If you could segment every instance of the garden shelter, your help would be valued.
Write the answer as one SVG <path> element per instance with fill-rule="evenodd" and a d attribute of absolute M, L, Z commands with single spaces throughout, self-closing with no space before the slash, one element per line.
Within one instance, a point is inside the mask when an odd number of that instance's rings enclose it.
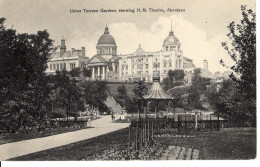
<path fill-rule="evenodd" d="M 158 116 L 158 103 L 161 101 L 165 102 L 165 103 L 167 106 L 167 117 L 168 119 L 168 114 L 171 100 L 175 106 L 176 102 L 180 99 L 175 98 L 171 96 L 165 91 L 163 89 L 160 84 L 160 76 L 158 72 L 155 72 L 153 76 L 153 83 L 150 89 L 147 94 L 142 97 L 144 102 L 146 103 L 145 111 L 145 115 L 147 118 L 148 102 L 153 101 L 155 101 L 156 105 L 155 110 L 156 119 Z"/>

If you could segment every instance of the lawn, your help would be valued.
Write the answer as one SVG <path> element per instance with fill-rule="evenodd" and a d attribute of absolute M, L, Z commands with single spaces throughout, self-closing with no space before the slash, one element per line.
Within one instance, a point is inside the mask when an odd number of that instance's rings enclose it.
<path fill-rule="evenodd" d="M 200 153 L 199 159 L 213 159 L 217 160 L 222 159 L 254 159 L 256 156 L 256 128 L 231 128 L 229 129 L 221 129 L 221 131 L 194 132 L 194 137 L 166 138 L 168 137 L 156 137 L 155 139 L 160 142 L 166 145 L 171 145 L 183 147 L 188 147 L 198 149 Z M 12 160 L 83 160 L 92 160 L 91 158 L 93 154 L 109 148 L 114 146 L 118 146 L 122 143 L 127 144 L 128 138 L 128 128 L 124 128 L 126 129 L 121 130 L 97 137 L 87 140 L 52 149 L 47 150 L 11 159 Z"/>
<path fill-rule="evenodd" d="M 222 160 L 245 159 L 252 159 L 256 158 L 256 128 L 225 128 L 220 131 L 216 131 L 202 132 L 195 133 L 195 138 L 180 138 L 174 139 L 164 138 L 160 138 L 162 143 L 169 145 L 175 145 L 195 148 L 200 150 L 200 159 L 209 160 Z"/>

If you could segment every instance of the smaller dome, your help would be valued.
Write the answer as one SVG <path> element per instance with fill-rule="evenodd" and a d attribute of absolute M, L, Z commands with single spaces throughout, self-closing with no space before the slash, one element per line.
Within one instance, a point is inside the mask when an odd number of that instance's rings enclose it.
<path fill-rule="evenodd" d="M 135 54 L 138 55 L 144 55 L 145 53 L 141 47 L 140 43 L 139 46 L 140 47 L 136 50 Z"/>
<path fill-rule="evenodd" d="M 104 33 L 99 39 L 97 45 L 105 44 L 116 45 L 115 39 L 114 39 L 112 35 L 109 34 L 108 27 L 106 26 Z"/>
<path fill-rule="evenodd" d="M 164 41 L 163 45 L 178 45 L 179 44 L 179 40 L 176 36 L 175 38 L 173 31 L 171 31 L 170 30 L 169 35 Z"/>

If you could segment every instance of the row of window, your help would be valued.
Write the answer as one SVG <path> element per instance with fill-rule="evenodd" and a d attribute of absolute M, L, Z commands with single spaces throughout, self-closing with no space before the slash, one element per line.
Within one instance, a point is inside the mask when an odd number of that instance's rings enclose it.
<path fill-rule="evenodd" d="M 143 64 L 137 64 L 137 69 L 143 69 Z M 122 70 L 126 69 L 127 70 L 128 69 L 128 65 L 124 66 L 123 64 L 122 69 Z M 167 62 L 164 62 L 164 67 L 167 67 Z M 169 67 L 172 67 L 172 63 L 170 61 L 169 63 Z M 147 70 L 149 66 L 147 63 L 145 67 Z M 159 62 L 157 68 L 161 67 L 160 66 L 160 63 Z M 132 69 L 134 69 L 134 65 L 132 65 Z M 176 65 L 177 67 L 177 64 Z"/>
<path fill-rule="evenodd" d="M 122 73 L 122 75 L 127 75 L 128 73 L 126 70 L 125 74 L 123 70 Z M 137 71 L 137 74 L 140 75 L 141 73 L 141 71 Z M 168 73 L 167 72 L 167 70 L 164 70 L 164 74 Z M 146 71 L 145 70 L 145 74 L 148 74 L 150 72 Z M 159 70 L 156 72 L 160 73 L 160 70 Z M 134 75 L 134 72 L 131 73 Z M 156 71 L 152 71 L 155 73 Z"/>
<path fill-rule="evenodd" d="M 143 64 L 138 64 L 137 67 L 137 69 L 143 69 Z M 122 66 L 122 70 L 126 69 L 127 70 L 128 69 L 128 65 L 124 66 Z M 145 68 L 148 69 L 149 65 L 147 64 L 146 63 Z M 171 61 L 170 63 L 169 61 L 169 67 L 173 66 L 172 65 Z M 164 66 L 165 67 L 167 67 L 167 63 L 165 61 Z M 158 63 L 157 68 L 161 68 L 160 67 L 160 63 Z M 132 65 L 132 69 L 134 69 L 134 65 Z M 154 67 L 152 68 L 156 68 L 157 67 Z M 176 65 L 177 67 L 177 64 Z"/>
<path fill-rule="evenodd" d="M 166 51 L 171 50 L 171 51 L 177 47 L 175 46 L 168 46 L 170 47 L 166 46 Z"/>
<path fill-rule="evenodd" d="M 59 70 L 66 69 L 66 63 L 58 63 L 56 64 L 50 64 L 49 66 L 50 70 Z M 70 63 L 69 66 L 70 64 L 70 69 L 72 69 L 76 68 L 76 64 L 74 63 Z"/>
<path fill-rule="evenodd" d="M 97 50 L 98 54 L 116 54 L 116 49 L 111 47 L 103 47 L 101 48 L 100 48 Z"/>

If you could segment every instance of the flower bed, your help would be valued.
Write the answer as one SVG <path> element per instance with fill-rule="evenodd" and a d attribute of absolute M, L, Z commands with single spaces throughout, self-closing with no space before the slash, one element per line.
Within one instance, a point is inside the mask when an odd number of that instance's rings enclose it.
<path fill-rule="evenodd" d="M 150 142 L 148 146 L 146 147 L 142 147 L 138 150 L 135 150 L 135 146 L 136 145 L 132 144 L 129 149 L 127 145 L 121 145 L 113 147 L 111 147 L 105 150 L 99 152 L 93 155 L 91 159 L 94 160 L 116 161 L 125 160 L 178 160 L 178 159 L 182 160 L 186 159 L 189 160 L 198 159 L 199 157 L 199 151 L 196 149 L 174 146 L 169 146 L 159 143 L 161 142 L 154 141 L 156 142 Z"/>

